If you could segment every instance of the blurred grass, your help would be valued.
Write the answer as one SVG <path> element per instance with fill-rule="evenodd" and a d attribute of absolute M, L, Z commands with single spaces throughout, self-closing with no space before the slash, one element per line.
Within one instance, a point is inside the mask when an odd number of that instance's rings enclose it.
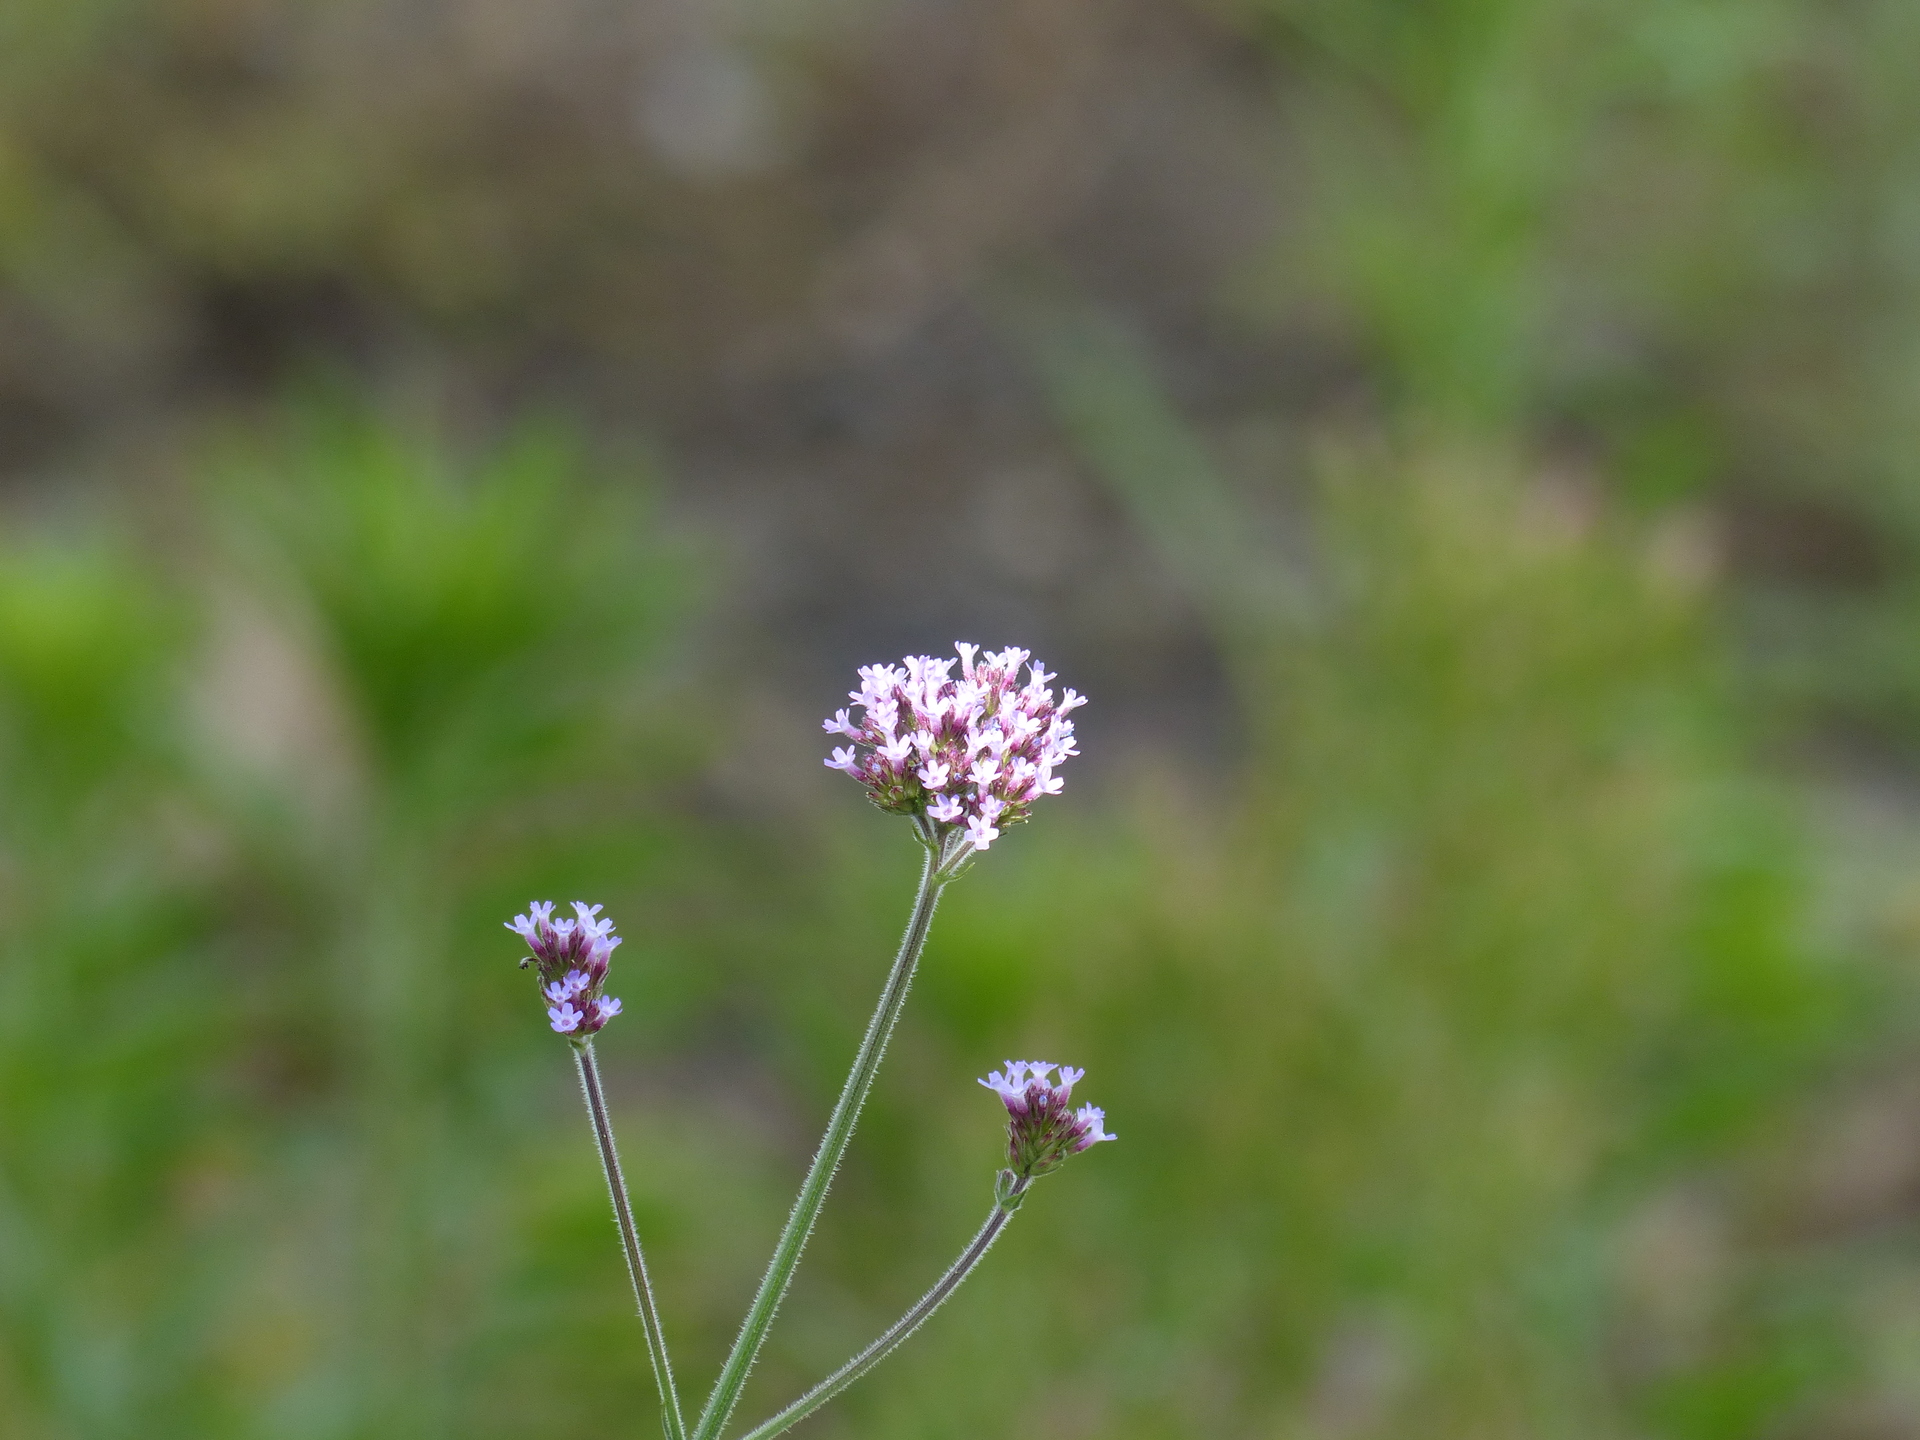
<path fill-rule="evenodd" d="M 1920 1433 L 1911 857 L 1781 764 L 1824 726 L 1910 757 L 1920 701 L 1915 665 L 1915 9 L 1900 1 L 1250 0 L 1178 10 L 1166 51 L 1253 76 L 1287 145 L 1276 233 L 1206 295 L 1210 323 L 1273 343 L 1246 387 L 1281 459 L 1249 466 L 1102 290 L 1126 286 L 1069 251 L 1130 227 L 1095 209 L 1036 288 L 985 283 L 999 337 L 1027 359 L 1058 439 L 1191 598 L 1226 662 L 1226 758 L 1135 749 L 1009 838 L 945 905 L 901 1039 L 747 1404 L 768 1410 L 863 1343 L 937 1272 L 986 1204 L 999 1127 L 971 1079 L 1010 1053 L 1070 1059 L 1122 1138 L 1043 1187 L 979 1277 L 902 1356 L 812 1423 L 818 1435 L 1112 1437 L 1896 1436 Z M 395 7 L 23 3 L 0 14 L 0 422 L 110 431 L 141 404 L 190 417 L 166 502 L 9 504 L 0 538 L 0 878 L 14 921 L 0 947 L 0 1435 L 36 1440 L 650 1434 L 646 1375 L 578 1102 L 498 924 L 535 894 L 603 900 L 622 925 L 625 1014 L 602 1046 L 676 1353 L 695 1393 L 717 1365 L 832 1095 L 905 907 L 915 855 L 795 741 L 797 779 L 711 628 L 711 567 L 649 507 L 653 477 L 608 459 L 592 427 L 532 418 L 485 442 L 375 408 L 352 380 L 293 386 L 260 358 L 421 329 L 477 373 L 592 369 L 625 412 L 635 354 L 685 393 L 772 349 L 809 377 L 833 324 L 788 313 L 858 243 L 831 231 L 876 176 L 673 177 L 591 107 L 600 86 L 633 108 L 593 26 L 521 40 L 455 7 L 395 40 Z M 821 152 L 897 126 L 846 120 L 859 25 L 789 16 L 793 91 L 816 69 Z M 959 190 L 900 183 L 904 289 L 959 293 L 970 277 L 915 272 L 914 218 L 1027 209 L 935 145 Z M 208 404 L 176 370 L 274 396 L 208 441 Z M 1038 242 L 999 220 L 952 247 L 970 266 Z M 877 553 L 905 543 L 866 507 L 821 506 Z M 1067 10 L 1005 53 L 1104 29 Z M 1841 868 L 1873 848 L 1891 895 Z M 986 87 L 996 124 L 1019 66 Z M 814 398 L 795 431 L 841 424 Z"/>
<path fill-rule="evenodd" d="M 753 1395 L 769 1405 L 862 1342 L 961 1239 L 987 1195 L 998 1127 L 969 1080 L 1006 1053 L 1036 1049 L 1084 1064 L 1123 1141 L 1047 1184 L 974 1286 L 902 1357 L 816 1424 L 822 1434 L 1746 1435 L 1824 1416 L 1860 1387 L 1857 1265 L 1807 1221 L 1806 1099 L 1905 1013 L 1887 974 L 1814 938 L 1811 867 L 1795 797 L 1752 767 L 1753 727 L 1719 658 L 1712 595 L 1658 527 L 1532 478 L 1493 451 L 1333 457 L 1317 493 L 1309 601 L 1239 629 L 1249 752 L 1217 789 L 1145 771 L 1097 812 L 1068 796 L 961 885 L 942 914 L 906 1031 Z M 570 1081 L 494 926 L 528 892 L 591 892 L 624 921 L 630 1021 L 606 1040 L 632 1169 L 690 1384 L 716 1364 L 888 946 L 913 865 L 907 838 L 854 804 L 768 832 L 688 786 L 733 727 L 669 659 L 690 584 L 684 558 L 553 429 L 524 430 L 477 459 L 338 398 L 308 398 L 265 435 L 220 447 L 195 565 L 154 564 L 128 543 L 17 535 L 0 574 L 9 893 L 0 1125 L 0 1414 L 19 1436 L 595 1434 L 649 1424 L 640 1358 Z"/>

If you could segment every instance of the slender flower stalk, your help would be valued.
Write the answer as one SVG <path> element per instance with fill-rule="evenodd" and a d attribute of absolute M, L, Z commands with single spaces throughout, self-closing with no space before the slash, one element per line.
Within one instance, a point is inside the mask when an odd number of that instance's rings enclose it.
<path fill-rule="evenodd" d="M 686 1440 L 686 1431 L 665 1340 L 621 1166 L 591 1039 L 621 1008 L 621 1002 L 603 994 L 612 952 L 621 944 L 610 919 L 598 919 L 601 907 L 574 901 L 575 919 L 552 919 L 553 902 L 536 902 L 505 926 L 521 936 L 532 953 L 520 965 L 535 968 L 550 1027 L 571 1044 L 622 1243 L 661 1406 L 663 1427 L 668 1440 Z"/>
<path fill-rule="evenodd" d="M 1004 1072 L 993 1072 L 979 1083 L 999 1094 L 1008 1111 L 1008 1166 L 997 1175 L 994 1208 L 972 1241 L 942 1277 L 905 1315 L 860 1353 L 797 1400 L 746 1434 L 742 1440 L 770 1440 L 828 1402 L 863 1376 L 914 1333 L 974 1270 L 1019 1208 L 1035 1180 L 1058 1169 L 1071 1156 L 1115 1137 L 1103 1131 L 1104 1111 L 1091 1105 L 1069 1110 L 1071 1091 L 1085 1071 L 1046 1062 L 1008 1061 Z M 1048 1078 L 1058 1069 L 1058 1085 Z"/>
<path fill-rule="evenodd" d="M 940 878 L 939 855 L 930 849 L 923 866 L 918 891 L 902 943 L 818 1150 L 810 1166 L 749 1312 L 691 1436 L 693 1440 L 714 1440 L 724 1428 L 792 1278 L 880 1064 L 888 1040 L 903 1007 L 939 899 L 947 881 Z"/>
<path fill-rule="evenodd" d="M 741 1440 L 768 1440 L 793 1426 L 853 1384 L 905 1341 L 955 1292 L 990 1249 L 1014 1213 L 1031 1179 L 1022 1179 L 1008 1197 L 997 1195 L 993 1210 L 972 1241 L 939 1281 L 889 1329 L 833 1374 L 771 1418 L 748 1432 Z"/>
<path fill-rule="evenodd" d="M 686 1431 L 662 1328 L 616 1148 L 593 1047 L 588 1041 L 574 1044 L 575 1057 L 605 1175 L 642 1324 L 657 1391 L 661 1401 L 663 1430 L 670 1440 L 686 1440 Z"/>

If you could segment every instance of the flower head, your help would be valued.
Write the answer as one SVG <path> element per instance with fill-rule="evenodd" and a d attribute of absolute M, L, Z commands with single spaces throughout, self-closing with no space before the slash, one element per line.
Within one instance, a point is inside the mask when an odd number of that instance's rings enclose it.
<path fill-rule="evenodd" d="M 853 744 L 835 747 L 824 763 L 861 781 L 873 803 L 890 813 L 914 816 L 942 844 L 952 837 L 973 852 L 985 851 L 1007 827 L 1025 821 L 1036 798 L 1061 792 L 1062 782 L 1053 772 L 1076 751 L 1070 712 L 1086 701 L 1070 689 L 1057 700 L 1048 683 L 1055 677 L 1021 648 L 982 652 L 977 645 L 956 643 L 957 660 L 910 655 L 899 664 L 860 667 L 861 688 L 848 694 L 862 715 L 856 722 L 846 708 L 822 723 L 826 732 L 848 738 Z"/>
<path fill-rule="evenodd" d="M 1104 1111 L 1091 1105 L 1070 1109 L 1071 1090 L 1086 1072 L 1070 1066 L 1056 1066 L 1052 1062 L 1008 1060 L 1004 1072 L 994 1071 L 977 1083 L 997 1093 L 1008 1111 L 1008 1161 L 1011 1173 L 1023 1182 L 1055 1170 L 1069 1157 L 1097 1143 L 1117 1138 L 1103 1131 Z M 1058 1084 L 1049 1078 L 1057 1069 Z"/>
<path fill-rule="evenodd" d="M 532 953 L 522 964 L 536 967 L 552 1030 L 579 1040 L 597 1033 L 621 1008 L 619 1000 L 602 996 L 612 952 L 622 943 L 610 919 L 599 918 L 600 906 L 574 902 L 574 918 L 553 919 L 553 901 L 532 902 L 526 912 L 505 925 L 520 935 Z"/>

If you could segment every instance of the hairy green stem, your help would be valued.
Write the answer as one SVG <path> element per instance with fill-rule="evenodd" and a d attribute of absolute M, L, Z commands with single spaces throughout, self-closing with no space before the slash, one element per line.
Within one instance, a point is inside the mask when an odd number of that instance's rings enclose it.
<path fill-rule="evenodd" d="M 958 1287 L 989 1250 L 1014 1212 L 1004 1201 L 997 1204 L 970 1244 L 938 1282 L 896 1323 L 840 1369 L 770 1419 L 748 1432 L 741 1440 L 770 1440 L 813 1412 L 853 1384 L 914 1333 Z M 1016 1207 L 1030 1180 L 1019 1180 L 1006 1198 Z"/>
<path fill-rule="evenodd" d="M 574 1044 L 578 1069 L 622 1241 L 662 1409 L 663 1428 L 669 1440 L 686 1440 L 686 1431 L 662 1329 L 616 1149 L 614 1138 L 591 1040 Z"/>
<path fill-rule="evenodd" d="M 947 858 L 929 848 L 906 933 L 844 1086 L 751 1307 L 692 1434 L 692 1440 L 715 1440 L 725 1427 L 796 1268 L 880 1064 L 889 1037 L 901 1011 L 942 890 L 950 878 L 942 862 Z"/>

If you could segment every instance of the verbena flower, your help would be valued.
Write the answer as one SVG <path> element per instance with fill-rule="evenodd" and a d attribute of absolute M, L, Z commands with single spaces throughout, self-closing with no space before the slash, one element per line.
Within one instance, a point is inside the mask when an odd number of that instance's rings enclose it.
<path fill-rule="evenodd" d="M 622 1009 L 620 1000 L 602 994 L 612 953 L 623 941 L 613 933 L 613 921 L 597 918 L 602 906 L 573 902 L 575 918 L 553 919 L 554 901 L 531 902 L 528 912 L 505 924 L 522 937 L 533 954 L 520 963 L 537 967 L 551 1029 L 575 1041 L 596 1033 Z"/>
<path fill-rule="evenodd" d="M 1086 1072 L 1069 1066 L 1057 1066 L 1049 1062 L 1008 1060 L 1004 1073 L 996 1070 L 977 1083 L 999 1094 L 1009 1114 L 1008 1159 L 1010 1170 L 1023 1179 L 1037 1177 L 1059 1167 L 1069 1157 L 1097 1143 L 1118 1138 L 1103 1131 L 1104 1110 L 1089 1104 L 1070 1110 L 1071 1090 Z M 1057 1069 L 1060 1083 L 1052 1083 L 1048 1077 Z"/>
<path fill-rule="evenodd" d="M 1057 701 L 1049 683 L 1054 678 L 1022 648 L 982 653 L 975 644 L 957 643 L 958 660 L 909 655 L 900 666 L 874 665 L 860 668 L 861 689 L 848 694 L 862 714 L 858 721 L 842 708 L 822 728 L 853 743 L 835 748 L 824 763 L 861 781 L 874 805 L 889 812 L 924 819 L 937 841 L 959 831 L 974 851 L 985 851 L 1006 827 L 1028 819 L 1033 801 L 1063 788 L 1055 769 L 1077 752 L 1070 712 L 1087 702 L 1070 688 Z M 1018 683 L 1021 666 L 1027 665 L 1028 681 Z"/>

